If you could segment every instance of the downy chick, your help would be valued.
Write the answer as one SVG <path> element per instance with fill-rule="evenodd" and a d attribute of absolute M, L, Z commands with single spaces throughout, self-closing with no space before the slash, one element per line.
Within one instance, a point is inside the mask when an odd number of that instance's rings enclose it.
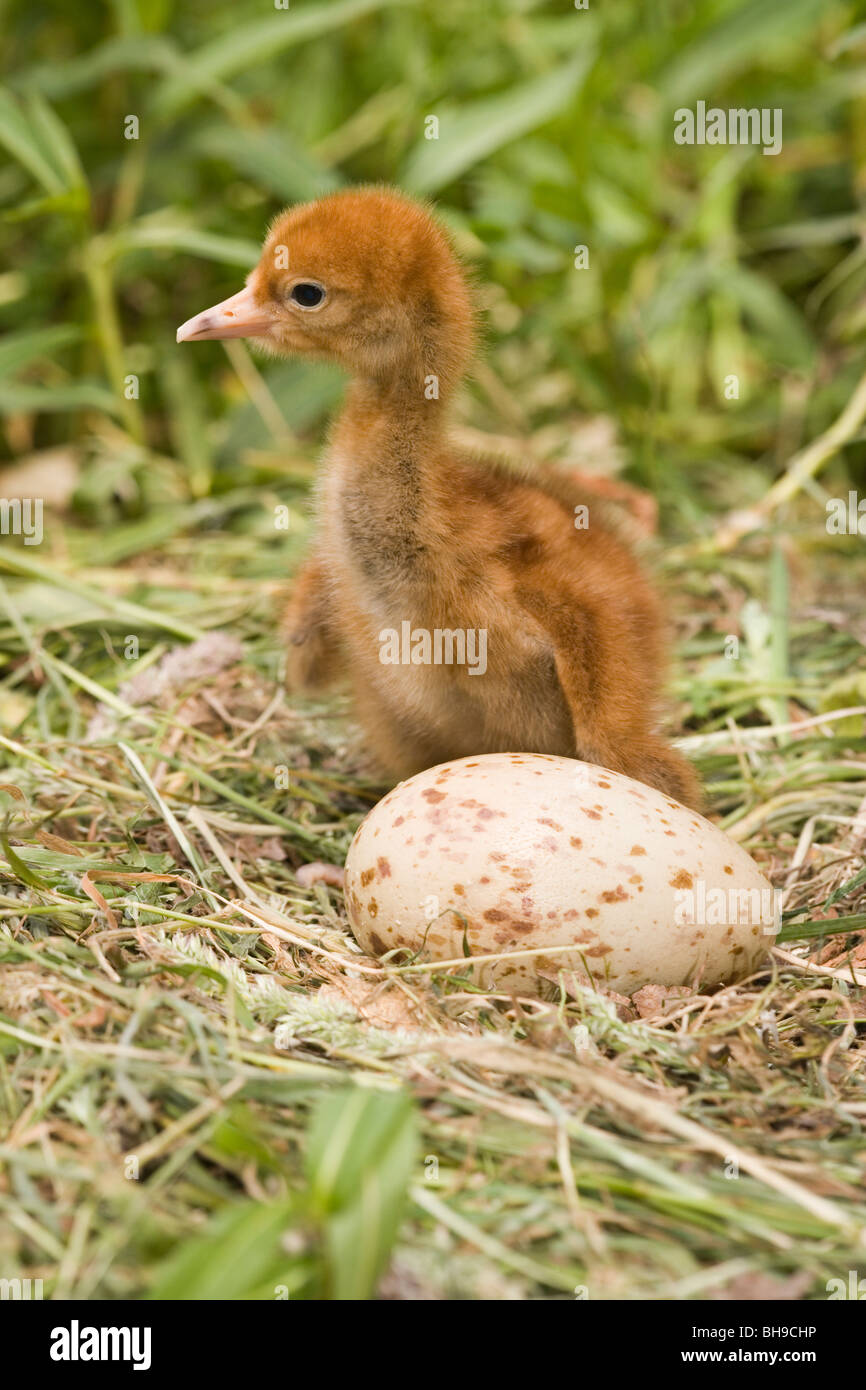
<path fill-rule="evenodd" d="M 665 662 L 664 624 L 660 601 L 628 547 L 592 517 L 587 529 L 577 529 L 567 483 L 532 473 L 522 477 L 464 455 L 448 439 L 449 404 L 473 356 L 474 314 L 466 279 L 445 235 L 426 207 L 383 187 L 344 191 L 282 213 L 270 228 L 259 263 L 239 293 L 188 321 L 178 331 L 178 341 L 244 336 L 273 353 L 334 360 L 352 376 L 343 409 L 332 429 L 320 482 L 318 539 L 299 575 L 284 619 L 291 685 L 310 691 L 347 677 L 372 752 L 384 772 L 397 779 L 443 761 L 494 751 L 530 751 L 574 757 L 628 774 L 695 808 L 702 801 L 697 777 L 688 762 L 658 735 L 655 727 Z"/>

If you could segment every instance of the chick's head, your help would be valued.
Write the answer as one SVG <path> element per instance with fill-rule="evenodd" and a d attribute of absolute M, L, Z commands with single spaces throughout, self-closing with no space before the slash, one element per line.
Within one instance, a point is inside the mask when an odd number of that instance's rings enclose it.
<path fill-rule="evenodd" d="M 193 317 L 178 330 L 178 342 L 247 336 L 270 353 L 332 359 L 356 375 L 384 385 L 412 388 L 432 376 L 447 389 L 461 376 L 473 348 L 473 312 L 467 283 L 445 235 L 424 206 L 387 189 L 367 188 L 338 193 L 279 214 L 267 235 L 260 260 L 241 292 Z"/>

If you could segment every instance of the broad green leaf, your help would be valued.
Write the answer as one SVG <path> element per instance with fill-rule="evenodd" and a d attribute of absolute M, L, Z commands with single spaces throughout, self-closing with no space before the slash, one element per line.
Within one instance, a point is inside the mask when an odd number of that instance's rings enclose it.
<path fill-rule="evenodd" d="M 724 270 L 718 281 L 718 288 L 726 292 L 738 303 L 745 314 L 766 336 L 774 358 L 779 362 L 792 367 L 809 368 L 814 360 L 816 347 L 806 322 L 799 310 L 769 278 L 740 266 Z"/>
<path fill-rule="evenodd" d="M 280 1284 L 297 1287 L 297 1262 L 285 1253 L 281 1244 L 283 1236 L 297 1225 L 297 1203 L 293 1197 L 272 1204 L 245 1202 L 222 1211 L 210 1221 L 203 1234 L 183 1240 L 158 1274 L 147 1298 L 158 1300 L 232 1300 L 248 1298 L 253 1295 L 274 1297 L 274 1287 Z"/>
<path fill-rule="evenodd" d="M 656 84 L 670 101 L 684 101 L 703 97 L 710 105 L 721 104 L 717 99 L 719 85 L 741 70 L 752 67 L 757 59 L 764 61 L 782 45 L 790 46 L 816 25 L 826 8 L 825 0 L 750 0 L 733 9 L 677 54 Z"/>
<path fill-rule="evenodd" d="M 457 107 L 444 104 L 436 113 L 439 120 L 439 139 L 421 139 L 410 154 L 401 179 L 404 186 L 417 193 L 432 194 L 452 182 L 467 170 L 510 142 L 552 119 L 571 101 L 588 72 L 594 57 L 594 44 L 587 38 L 579 56 L 550 73 L 532 79 L 499 94 Z"/>
<path fill-rule="evenodd" d="M 86 181 L 76 147 L 66 127 L 41 96 L 32 93 L 19 101 L 7 89 L 0 88 L 0 142 L 37 181 L 50 197 L 86 188 Z"/>
<path fill-rule="evenodd" d="M 251 1159 L 271 1170 L 279 1170 L 284 1164 L 284 1156 L 275 1152 L 263 1135 L 264 1127 L 255 1113 L 245 1100 L 231 1106 L 221 1114 L 220 1121 L 210 1140 L 210 1147 L 233 1159 Z"/>
<path fill-rule="evenodd" d="M 12 224 L 25 221 L 31 218 L 62 214 L 70 215 L 86 212 L 88 205 L 88 191 L 84 185 L 79 185 L 73 188 L 66 189 L 62 193 L 29 199 L 11 208 L 4 210 L 0 217 L 3 222 Z"/>
<path fill-rule="evenodd" d="M 770 615 L 762 604 L 757 599 L 747 599 L 742 606 L 740 613 L 740 626 L 747 645 L 747 657 L 754 670 L 760 670 L 763 675 L 770 675 L 770 650 L 772 627 Z"/>
<path fill-rule="evenodd" d="M 340 28 L 363 16 L 396 4 L 414 4 L 418 0 L 327 0 L 323 3 L 304 5 L 242 25 L 232 24 L 226 32 L 183 59 L 179 73 L 166 80 L 157 91 L 155 109 L 162 115 L 175 114 L 215 83 L 255 65 L 269 61 L 287 48 Z"/>
<path fill-rule="evenodd" d="M 516 233 L 496 243 L 495 252 L 498 261 L 512 260 L 533 275 L 549 273 L 562 269 L 566 254 L 561 247 L 552 247 L 527 233 Z"/>
<path fill-rule="evenodd" d="M 218 262 L 250 269 L 257 261 L 262 248 L 255 242 L 231 238 L 203 231 L 193 226 L 159 215 L 135 223 L 113 239 L 112 248 L 116 255 L 129 250 L 146 249 L 182 251 Z"/>
<path fill-rule="evenodd" d="M 755 235 L 751 240 L 751 244 L 762 247 L 795 247 L 833 244 L 862 237 L 866 227 L 862 212 L 853 212 L 834 216 L 818 217 L 801 222 L 772 227 Z"/>
<path fill-rule="evenodd" d="M 267 367 L 263 373 L 265 381 L 286 420 L 294 431 L 305 430 L 323 419 L 338 406 L 345 388 L 345 375 L 333 364 L 296 360 Z M 266 447 L 269 434 L 254 405 L 242 397 L 227 416 L 227 427 L 219 450 L 224 457 L 234 459 L 245 450 L 253 447 Z"/>
<path fill-rule="evenodd" d="M 866 705 L 866 672 L 853 671 L 835 680 L 822 692 L 819 706 L 822 712 L 858 707 Z M 848 716 L 834 723 L 833 728 L 841 736 L 859 737 L 864 731 L 864 714 Z"/>
<path fill-rule="evenodd" d="M 8 865 L 13 874 L 24 884 L 42 890 L 48 890 L 51 886 L 48 881 L 33 871 L 28 866 L 9 844 L 5 828 L 0 833 L 0 842 Z"/>
<path fill-rule="evenodd" d="M 32 128 L 63 178 L 66 188 L 70 189 L 86 187 L 86 180 L 77 149 L 65 125 L 42 97 L 33 94 L 25 99 L 26 111 Z"/>
<path fill-rule="evenodd" d="M 50 630 L 55 627 L 72 627 L 82 624 L 98 623 L 104 619 L 104 611 L 96 604 L 91 604 L 77 595 L 66 592 L 53 585 L 36 582 L 22 584 L 15 589 L 15 604 L 18 611 L 29 623 L 40 630 Z M 0 560 L 0 570 L 5 569 L 10 552 L 4 547 Z"/>
<path fill-rule="evenodd" d="M 49 195 L 61 194 L 65 188 L 65 181 L 44 148 L 20 104 L 6 89 L 0 87 L 0 143 L 36 180 Z"/>
<path fill-rule="evenodd" d="M 17 849 L 18 857 L 35 873 L 39 870 L 65 875 L 73 874 L 78 875 L 97 870 L 117 870 L 118 865 L 111 860 L 99 857 L 66 853 L 40 846 L 28 845 Z M 100 890 L 107 899 L 126 891 L 108 883 L 99 883 Z"/>
<path fill-rule="evenodd" d="M 121 414 L 120 403 L 110 390 L 95 382 L 80 381 L 60 386 L 23 385 L 10 382 L 0 383 L 0 413 L 34 412 L 35 413 L 85 409 L 96 409 L 112 415 Z"/>
<path fill-rule="evenodd" d="M 843 34 L 832 43 L 827 52 L 827 56 L 831 61 L 840 55 L 866 42 L 866 23 L 860 23 Z"/>
<path fill-rule="evenodd" d="M 87 89 L 118 73 L 139 71 L 174 72 L 179 65 L 180 55 L 177 46 L 165 37 L 139 34 L 114 37 L 81 55 L 27 69 L 16 77 L 14 84 L 18 90 L 37 92 L 54 99 L 60 99 Z"/>
<path fill-rule="evenodd" d="M 225 126 L 206 130 L 195 142 L 196 148 L 206 155 L 225 161 L 270 191 L 289 201 L 313 199 L 338 188 L 342 182 L 339 176 L 317 161 L 283 131 L 251 131 Z"/>
<path fill-rule="evenodd" d="M 682 258 L 679 263 L 672 261 L 668 263 L 667 271 L 641 310 L 641 323 L 643 334 L 651 337 L 680 322 L 691 305 L 704 299 L 707 293 L 714 285 L 716 272 L 712 264 L 702 257 L 694 256 L 690 259 Z"/>
<path fill-rule="evenodd" d="M 50 355 L 57 350 L 81 339 L 82 331 L 77 325 L 64 324 L 34 329 L 7 335 L 0 340 L 0 377 L 14 373 L 31 362 Z"/>
<path fill-rule="evenodd" d="M 595 175 L 586 185 L 585 196 L 590 207 L 594 232 L 602 245 L 623 246 L 638 245 L 646 241 L 651 231 L 650 221 L 627 193 L 613 182 Z"/>
<path fill-rule="evenodd" d="M 312 1209 L 324 1222 L 328 1259 L 330 1296 L 338 1300 L 366 1299 L 372 1296 L 402 1218 L 417 1145 L 413 1108 L 407 1093 L 380 1093 L 357 1088 L 326 1095 L 320 1102 L 311 1126 L 307 1152 L 307 1169 L 310 1181 Z"/>

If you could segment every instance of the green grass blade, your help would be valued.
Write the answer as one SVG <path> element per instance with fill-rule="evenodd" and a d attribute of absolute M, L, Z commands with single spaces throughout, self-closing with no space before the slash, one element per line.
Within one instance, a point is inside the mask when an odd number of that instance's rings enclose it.
<path fill-rule="evenodd" d="M 562 111 L 572 99 L 588 73 L 595 55 L 594 45 L 587 34 L 579 56 L 552 72 L 530 80 L 500 94 L 456 108 L 443 103 L 439 113 L 439 139 L 419 139 L 404 168 L 401 183 L 412 191 L 423 194 L 435 193 L 503 146 L 552 119 Z"/>

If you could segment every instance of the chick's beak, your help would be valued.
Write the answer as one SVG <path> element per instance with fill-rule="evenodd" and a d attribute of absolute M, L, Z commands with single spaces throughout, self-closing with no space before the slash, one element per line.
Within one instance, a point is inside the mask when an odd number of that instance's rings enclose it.
<path fill-rule="evenodd" d="M 238 293 L 192 317 L 177 329 L 177 343 L 202 340 L 268 336 L 271 320 L 266 311 L 254 300 L 252 288 L 248 285 Z"/>

